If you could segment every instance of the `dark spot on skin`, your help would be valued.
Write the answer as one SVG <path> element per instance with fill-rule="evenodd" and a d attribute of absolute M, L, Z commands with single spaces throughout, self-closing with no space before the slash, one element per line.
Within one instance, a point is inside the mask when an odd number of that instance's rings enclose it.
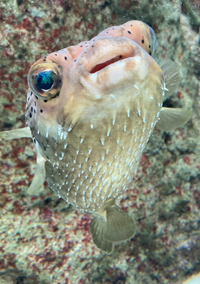
<path fill-rule="evenodd" d="M 144 40 L 142 38 L 142 44 L 144 44 Z"/>
<path fill-rule="evenodd" d="M 105 33 L 108 34 L 108 32 Z"/>
<path fill-rule="evenodd" d="M 130 26 L 132 26 L 131 24 Z"/>
<path fill-rule="evenodd" d="M 30 99 L 30 97 L 28 97 L 28 102 Z"/>
<path fill-rule="evenodd" d="M 42 60 L 45 62 L 46 60 L 47 59 Z"/>
<path fill-rule="evenodd" d="M 94 45 L 91 46 L 94 47 Z"/>
<path fill-rule="evenodd" d="M 79 46 L 82 47 L 82 46 L 83 45 Z"/>
<path fill-rule="evenodd" d="M 54 55 L 57 56 L 57 54 Z"/>
<path fill-rule="evenodd" d="M 60 64 L 58 67 L 59 68 L 61 68 Z"/>
<path fill-rule="evenodd" d="M 129 34 L 132 34 L 130 33 L 132 32 L 128 31 Z"/>
<path fill-rule="evenodd" d="M 33 107 L 31 107 L 31 112 L 33 112 Z"/>
<path fill-rule="evenodd" d="M 65 55 L 64 59 L 67 60 L 67 57 Z"/>
<path fill-rule="evenodd" d="M 73 61 L 76 62 L 76 60 Z"/>
<path fill-rule="evenodd" d="M 34 108 L 34 113 L 36 113 L 36 110 Z"/>
<path fill-rule="evenodd" d="M 38 98 L 35 94 L 36 99 L 38 99 Z"/>
<path fill-rule="evenodd" d="M 151 45 L 149 45 L 149 48 L 151 48 Z"/>
<path fill-rule="evenodd" d="M 122 58 L 122 55 L 120 55 L 119 58 Z"/>
<path fill-rule="evenodd" d="M 44 100 L 44 102 L 47 102 L 47 100 Z"/>
<path fill-rule="evenodd" d="M 116 28 L 111 28 L 114 30 Z"/>
<path fill-rule="evenodd" d="M 41 108 L 40 110 L 41 114 L 43 111 Z"/>
<path fill-rule="evenodd" d="M 36 100 L 35 102 L 35 107 L 36 105 Z"/>
<path fill-rule="evenodd" d="M 34 137 L 33 142 L 36 143 L 36 139 Z"/>
<path fill-rule="evenodd" d="M 32 117 L 32 113 L 29 114 L 30 118 Z"/>
<path fill-rule="evenodd" d="M 151 55 L 152 54 L 150 50 L 149 55 Z"/>
<path fill-rule="evenodd" d="M 31 90 L 30 96 L 33 96 L 31 95 L 33 94 Z"/>

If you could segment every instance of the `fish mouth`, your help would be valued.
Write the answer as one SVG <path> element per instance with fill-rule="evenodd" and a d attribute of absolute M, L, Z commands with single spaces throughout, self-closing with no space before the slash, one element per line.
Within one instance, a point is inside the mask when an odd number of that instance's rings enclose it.
<path fill-rule="evenodd" d="M 103 37 L 99 39 L 85 51 L 81 54 L 73 68 L 75 77 L 73 75 L 74 84 L 80 83 L 86 90 L 85 95 L 93 100 L 102 98 L 103 94 L 107 94 L 114 91 L 126 88 L 130 88 L 133 83 L 133 81 L 140 80 L 141 71 L 147 68 L 141 64 L 145 65 L 144 53 L 149 56 L 138 44 L 127 38 L 119 37 Z M 146 71 L 141 73 L 146 74 Z"/>
<path fill-rule="evenodd" d="M 92 44 L 89 48 L 81 57 L 82 60 L 79 61 L 79 64 L 84 66 L 85 69 L 88 73 L 93 74 L 101 71 L 108 67 L 126 59 L 131 58 L 137 55 L 138 55 L 138 45 L 130 39 L 121 37 L 103 37 L 100 39 L 96 40 L 96 42 Z"/>
<path fill-rule="evenodd" d="M 128 57 L 126 57 L 122 55 L 118 55 L 118 56 L 111 58 L 111 59 L 101 63 L 95 65 L 95 66 L 88 72 L 92 74 L 100 71 L 110 65 L 126 58 L 130 58 Z"/>

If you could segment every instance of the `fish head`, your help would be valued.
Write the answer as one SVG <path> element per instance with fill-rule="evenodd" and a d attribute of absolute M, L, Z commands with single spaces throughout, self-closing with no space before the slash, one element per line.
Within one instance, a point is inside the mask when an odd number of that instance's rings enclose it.
<path fill-rule="evenodd" d="M 100 33 L 97 37 L 105 36 L 120 37 L 125 37 L 130 39 L 135 42 L 139 45 L 147 52 L 151 55 L 153 54 L 156 48 L 157 44 L 157 40 L 156 35 L 153 29 L 148 25 L 140 21 L 134 20 L 126 23 L 122 25 L 108 28 Z"/>
<path fill-rule="evenodd" d="M 53 136 L 59 139 L 59 130 L 60 126 L 65 132 L 70 132 L 76 124 L 80 121 L 89 127 L 91 124 L 97 127 L 101 127 L 104 120 L 108 125 L 122 109 L 128 111 L 133 103 L 136 96 L 147 94 L 146 101 L 150 100 L 150 94 L 155 94 L 160 93 L 162 82 L 162 71 L 152 57 L 148 54 L 135 42 L 128 38 L 122 37 L 106 37 L 102 36 L 96 38 L 89 43 L 82 51 L 79 48 L 78 52 L 71 55 L 68 49 L 56 54 L 51 54 L 35 63 L 30 70 L 28 79 L 30 88 L 34 94 L 33 102 L 34 101 L 36 111 L 34 122 L 40 132 L 45 133 L 47 129 L 51 129 Z M 28 105 L 26 118 L 30 121 L 30 105 Z"/>
<path fill-rule="evenodd" d="M 78 56 L 85 47 L 87 46 L 88 42 L 82 42 L 76 46 L 72 46 L 53 53 L 49 54 L 35 62 L 32 66 L 30 70 L 28 75 L 28 79 L 29 89 L 27 94 L 26 115 L 26 121 L 30 128 L 40 127 L 40 130 L 47 128 L 48 129 L 54 125 L 54 128 L 57 128 L 57 114 L 60 110 L 61 106 L 64 102 L 62 97 L 60 95 L 62 89 L 62 94 L 65 87 L 66 89 L 66 98 L 70 87 L 69 83 L 70 79 L 70 70 L 72 67 Z"/>

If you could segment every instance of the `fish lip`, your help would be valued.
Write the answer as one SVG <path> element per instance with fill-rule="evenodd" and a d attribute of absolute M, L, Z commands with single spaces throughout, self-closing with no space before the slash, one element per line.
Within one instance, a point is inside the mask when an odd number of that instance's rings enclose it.
<path fill-rule="evenodd" d="M 139 54 L 141 48 L 138 44 L 131 40 L 127 38 L 123 37 L 102 37 L 96 40 L 96 42 L 91 44 L 87 51 L 80 54 L 80 60 L 76 60 L 78 65 L 83 67 L 88 74 L 89 75 L 102 72 L 107 68 L 116 64 L 120 61 L 133 57 Z"/>
<path fill-rule="evenodd" d="M 148 64 L 145 56 L 152 57 L 135 42 L 127 38 L 120 37 L 120 38 L 105 37 L 97 41 L 97 48 L 94 50 L 94 42 L 92 47 L 81 54 L 71 71 L 71 76 L 74 85 L 79 84 L 84 91 L 84 96 L 93 101 L 96 101 L 104 98 L 106 94 L 108 94 L 117 91 L 118 93 L 122 90 L 130 88 L 136 80 L 142 81 L 147 74 Z M 101 69 L 95 69 L 96 66 L 106 62 L 109 62 L 113 60 L 116 62 L 105 66 Z M 116 60 L 117 56 L 121 56 L 120 60 Z"/>
<path fill-rule="evenodd" d="M 122 55 L 117 56 L 113 57 L 112 58 L 101 63 L 96 64 L 89 72 L 91 74 L 93 74 L 97 72 L 100 72 L 107 67 L 120 61 L 124 59 L 123 57 L 122 59 Z"/>

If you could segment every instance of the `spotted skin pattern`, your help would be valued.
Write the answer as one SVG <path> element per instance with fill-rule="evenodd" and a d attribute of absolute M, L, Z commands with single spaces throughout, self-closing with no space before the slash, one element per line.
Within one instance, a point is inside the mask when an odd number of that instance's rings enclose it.
<path fill-rule="evenodd" d="M 105 202 L 111 199 L 120 197 L 128 187 L 137 169 L 142 153 L 158 119 L 158 115 L 162 105 L 163 93 L 161 89 L 163 82 L 162 72 L 156 63 L 148 53 L 154 52 L 156 41 L 152 29 L 140 21 L 131 21 L 121 26 L 108 28 L 97 36 L 89 41 L 52 53 L 37 61 L 30 70 L 29 78 L 34 67 L 42 63 L 55 63 L 62 71 L 61 85 L 59 93 L 53 98 L 42 97 L 32 89 L 28 91 L 26 111 L 26 121 L 31 130 L 36 147 L 41 149 L 46 161 L 45 167 L 46 171 L 46 179 L 50 187 L 68 202 L 79 208 L 89 212 L 100 213 L 104 210 Z"/>

